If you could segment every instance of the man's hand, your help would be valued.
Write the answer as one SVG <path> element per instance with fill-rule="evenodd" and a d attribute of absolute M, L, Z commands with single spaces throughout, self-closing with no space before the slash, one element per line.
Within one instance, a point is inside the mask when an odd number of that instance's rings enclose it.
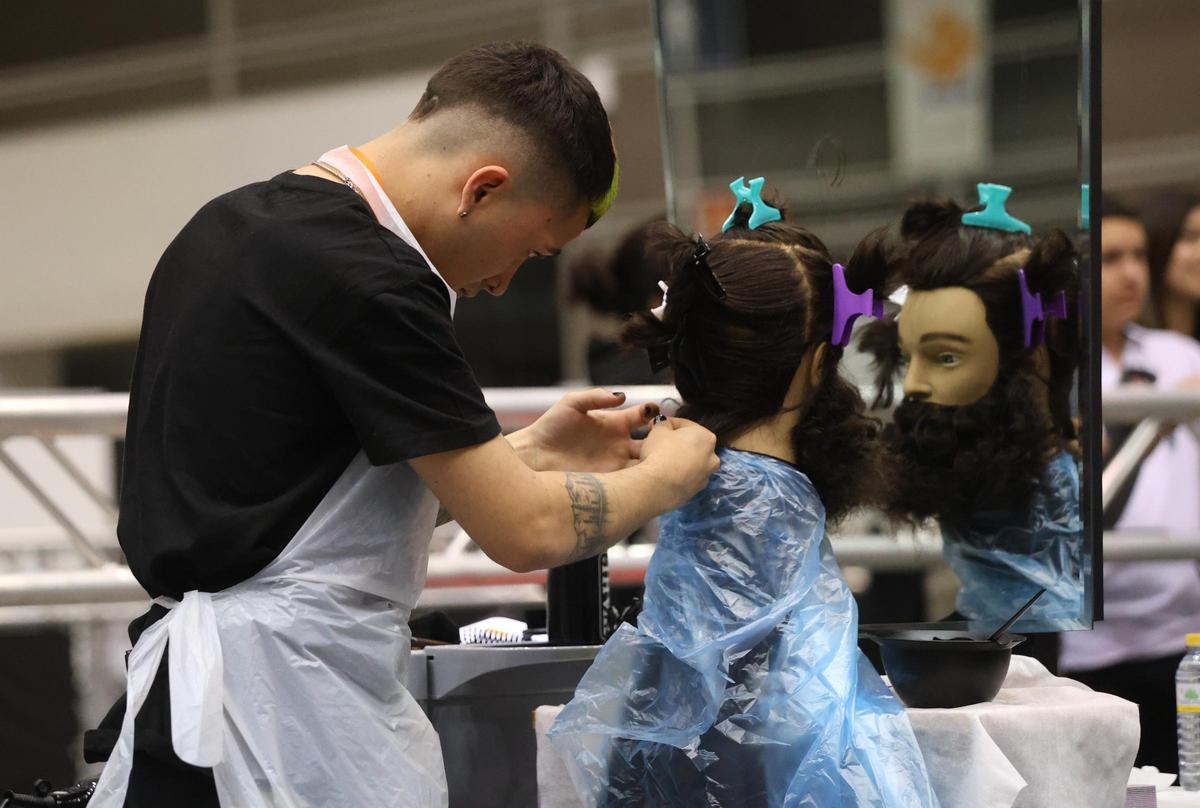
<path fill-rule="evenodd" d="M 614 409 L 625 402 L 624 393 L 612 393 L 599 388 L 567 394 L 532 425 L 508 436 L 508 440 L 528 466 L 538 471 L 570 471 L 600 473 L 616 471 L 635 465 L 640 460 L 642 441 L 629 438 L 633 431 L 648 424 L 658 413 L 658 406 L 650 403 L 638 408 Z"/>
<path fill-rule="evenodd" d="M 652 472 L 673 495 L 673 507 L 681 506 L 704 488 L 711 477 L 720 468 L 720 461 L 715 453 L 716 437 L 711 431 L 688 419 L 659 417 L 646 439 L 642 454 L 645 462 L 643 468 Z"/>
<path fill-rule="evenodd" d="M 684 419 L 674 418 L 658 421 L 636 453 L 643 457 L 636 463 L 627 444 L 623 454 L 609 450 L 598 454 L 608 462 L 634 465 L 611 472 L 561 471 L 534 471 L 517 454 L 505 439 L 497 437 L 482 444 L 414 458 L 409 461 L 417 474 L 489 557 L 512 570 L 524 572 L 557 566 L 603 551 L 654 517 L 686 502 L 702 488 L 719 465 L 713 432 Z M 620 424 L 621 443 L 629 440 L 625 431 L 630 423 L 640 423 L 641 417 L 606 412 L 600 424 L 576 421 L 593 433 L 614 429 L 611 416 L 628 420 Z M 581 418 L 595 417 L 586 394 L 565 403 Z"/>

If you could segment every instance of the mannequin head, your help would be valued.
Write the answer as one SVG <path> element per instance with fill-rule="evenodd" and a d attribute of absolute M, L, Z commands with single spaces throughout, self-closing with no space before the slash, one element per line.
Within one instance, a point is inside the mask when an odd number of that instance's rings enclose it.
<path fill-rule="evenodd" d="M 667 282 L 669 268 L 658 254 L 651 250 L 652 241 L 665 219 L 661 214 L 629 230 L 611 250 L 591 249 L 571 262 L 568 271 L 567 298 L 569 302 L 586 304 L 593 312 L 606 315 L 625 315 L 657 306 L 661 301 L 661 291 L 657 282 Z"/>
<path fill-rule="evenodd" d="M 896 320 L 868 324 L 859 346 L 875 356 L 880 404 L 890 404 L 894 381 L 903 380 L 904 396 L 885 435 L 894 458 L 893 506 L 906 516 L 951 518 L 968 516 L 982 509 L 1024 510 L 1043 465 L 1055 452 L 1073 445 L 1075 430 L 1069 401 L 1079 359 L 1077 253 L 1067 236 L 1057 230 L 1042 237 L 962 225 L 963 208 L 948 200 L 931 200 L 912 205 L 896 230 L 885 228 L 866 238 L 856 253 L 862 263 L 871 266 L 884 293 L 906 285 L 909 292 Z M 1068 319 L 1051 318 L 1044 324 L 1044 343 L 1026 346 L 1018 270 L 1023 270 L 1029 289 L 1047 301 L 1064 291 L 1068 304 Z"/>
<path fill-rule="evenodd" d="M 899 346 L 905 367 L 903 388 L 905 398 L 952 406 L 974 403 L 984 396 L 994 383 L 999 369 L 999 345 L 987 324 L 985 304 L 976 293 L 964 287 L 951 286 L 938 289 L 911 292 L 904 303 L 903 316 L 898 321 Z"/>
<path fill-rule="evenodd" d="M 789 435 L 795 464 L 813 481 L 831 521 L 879 496 L 883 481 L 876 440 L 879 425 L 867 416 L 861 396 L 837 372 L 843 349 L 830 344 L 833 324 L 833 260 L 827 248 L 813 233 L 784 219 L 751 229 L 746 225 L 751 209 L 746 203 L 737 210 L 733 227 L 712 239 L 702 267 L 695 262 L 697 241 L 671 225 L 660 226 L 653 241 L 671 267 L 666 305 L 661 321 L 648 311 L 634 316 L 624 334 L 627 345 L 665 351 L 683 402 L 678 415 L 698 421 L 716 434 L 720 445 L 728 446 L 752 429 L 785 413 L 796 416 Z M 851 291 L 863 291 L 852 265 L 846 268 Z"/>

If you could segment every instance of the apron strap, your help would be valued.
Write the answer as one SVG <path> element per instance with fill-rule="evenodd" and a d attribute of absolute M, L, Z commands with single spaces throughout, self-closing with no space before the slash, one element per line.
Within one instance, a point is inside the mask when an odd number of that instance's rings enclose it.
<path fill-rule="evenodd" d="M 156 598 L 155 602 L 169 609 L 169 613 L 141 634 L 129 656 L 127 675 L 127 703 L 118 740 L 97 784 L 96 790 L 89 804 L 93 808 L 123 808 L 132 767 L 135 719 L 144 704 L 165 650 L 169 648 L 168 662 L 172 741 L 175 753 L 183 762 L 200 767 L 212 767 L 221 762 L 223 749 L 223 660 L 211 593 L 191 591 L 179 602 L 166 598 Z"/>
<path fill-rule="evenodd" d="M 379 223 L 396 235 L 420 254 L 430 269 L 446 287 L 450 300 L 450 309 L 452 317 L 456 308 L 457 293 L 436 268 L 388 197 L 371 168 L 364 164 L 351 147 L 344 145 L 324 153 L 317 162 L 331 165 L 355 183 Z"/>

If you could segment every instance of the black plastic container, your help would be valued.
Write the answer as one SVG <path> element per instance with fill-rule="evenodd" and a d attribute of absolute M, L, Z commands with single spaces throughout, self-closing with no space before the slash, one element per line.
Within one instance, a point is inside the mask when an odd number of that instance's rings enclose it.
<path fill-rule="evenodd" d="M 898 697 L 910 708 L 951 708 L 992 701 L 999 691 L 1007 674 L 1013 648 L 1025 639 L 1022 635 L 1007 634 L 995 641 L 989 641 L 966 631 L 938 629 L 875 631 L 863 635 L 880 645 L 884 668 Z"/>
<path fill-rule="evenodd" d="M 547 630 L 549 643 L 553 645 L 598 645 L 603 643 L 611 632 L 609 616 L 610 606 L 607 554 L 601 555 L 549 570 L 547 577 Z"/>

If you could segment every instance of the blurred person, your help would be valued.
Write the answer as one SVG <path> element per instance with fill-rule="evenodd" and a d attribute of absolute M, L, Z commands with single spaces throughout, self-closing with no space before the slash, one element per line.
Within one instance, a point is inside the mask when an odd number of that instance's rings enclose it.
<path fill-rule="evenodd" d="M 600 385 L 664 383 L 661 374 L 652 370 L 644 354 L 630 351 L 619 344 L 618 335 L 626 316 L 634 312 L 653 308 L 661 303 L 662 295 L 659 283 L 667 280 L 669 267 L 649 250 L 651 234 L 664 217 L 657 216 L 629 230 L 613 250 L 592 249 L 573 261 L 568 272 L 568 302 L 582 303 L 600 319 L 589 338 L 587 348 L 587 366 L 590 383 Z"/>
<path fill-rule="evenodd" d="M 684 419 L 658 419 L 643 442 L 629 437 L 656 409 L 616 410 L 624 396 L 598 390 L 570 394 L 528 429 L 503 437 L 455 337 L 452 316 L 457 297 L 503 293 L 528 256 L 554 254 L 605 213 L 616 192 L 617 164 L 608 118 L 591 83 L 556 52 L 532 43 L 498 43 L 461 53 L 437 70 L 409 118 L 361 147 L 331 149 L 311 165 L 227 193 L 204 206 L 169 245 L 150 279 L 131 391 L 118 535 L 131 569 L 155 604 L 131 625 L 127 693 L 85 742 L 89 761 L 107 760 L 92 808 L 278 805 L 345 806 L 446 806 L 447 784 L 438 736 L 404 685 L 410 643 L 407 619 L 424 585 L 430 538 L 441 509 L 463 527 L 492 559 L 514 571 L 534 570 L 592 556 L 701 490 L 718 464 L 713 433 Z"/>
<path fill-rule="evenodd" d="M 1139 704 L 1142 733 L 1136 765 L 1153 765 L 1166 772 L 1178 772 L 1175 720 L 1174 673 L 1184 651 L 1186 634 L 1200 627 L 1200 570 L 1194 561 L 1151 561 L 1143 562 L 1111 562 L 1104 565 L 1104 617 L 1092 630 L 1063 633 L 1061 667 L 1070 676 L 1097 690 L 1117 695 Z M 1101 216 L 1101 387 L 1109 390 L 1124 384 L 1151 385 L 1157 389 L 1174 389 L 1200 374 L 1200 345 L 1190 338 L 1170 331 L 1141 327 L 1134 322 L 1144 305 L 1150 279 L 1146 228 L 1136 211 L 1106 200 Z M 1144 461 L 1122 511 L 1111 522 L 1119 530 L 1188 535 L 1200 533 L 1200 446 L 1188 429 L 1180 428 L 1164 439 Z M 1110 453 L 1119 450 L 1119 440 L 1111 440 Z"/>
<path fill-rule="evenodd" d="M 1143 208 L 1143 218 L 1147 234 L 1147 256 L 1149 267 L 1149 300 L 1147 324 L 1200 339 L 1200 194 L 1186 191 L 1159 192 Z"/>

